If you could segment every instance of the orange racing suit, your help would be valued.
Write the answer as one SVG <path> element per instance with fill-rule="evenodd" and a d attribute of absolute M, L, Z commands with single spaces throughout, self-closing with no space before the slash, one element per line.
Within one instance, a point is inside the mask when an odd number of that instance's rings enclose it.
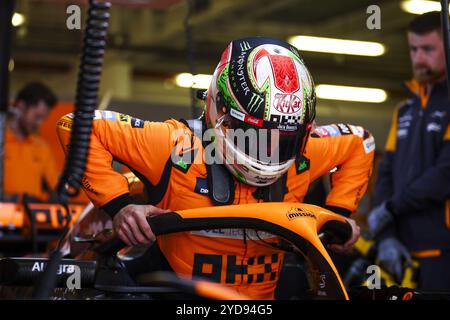
<path fill-rule="evenodd" d="M 111 167 L 113 159 L 123 163 L 135 172 L 145 185 L 155 186 L 161 183 L 164 171 L 170 170 L 170 176 L 156 206 L 173 211 L 212 206 L 214 202 L 208 197 L 207 170 L 203 160 L 203 143 L 183 122 L 172 119 L 162 122 L 149 122 L 111 111 L 96 111 L 91 139 L 90 151 L 83 184 L 85 191 L 96 207 L 101 207 L 113 216 L 122 208 L 132 202 L 127 179 Z M 171 267 L 177 274 L 190 277 L 199 276 L 230 287 L 255 299 L 269 299 L 273 297 L 283 258 L 283 253 L 269 245 L 278 243 L 279 238 L 268 233 L 251 230 L 221 229 L 177 233 L 157 237 L 158 245 Z M 302 202 L 311 182 L 333 169 L 338 168 L 332 175 L 332 188 L 327 198 L 327 205 L 342 209 L 350 213 L 355 211 L 360 198 L 364 195 L 371 172 L 375 146 L 373 138 L 369 132 L 360 127 L 342 124 L 315 128 L 308 142 L 303 160 L 299 165 L 295 164 L 289 169 L 286 182 L 287 191 L 283 201 Z M 235 180 L 235 195 L 233 204 L 256 203 L 262 201 L 255 198 L 254 193 L 257 188 Z M 62 146 L 67 149 L 73 117 L 70 113 L 57 123 L 58 133 Z M 194 163 L 169 166 L 173 149 L 177 152 L 192 152 Z"/>

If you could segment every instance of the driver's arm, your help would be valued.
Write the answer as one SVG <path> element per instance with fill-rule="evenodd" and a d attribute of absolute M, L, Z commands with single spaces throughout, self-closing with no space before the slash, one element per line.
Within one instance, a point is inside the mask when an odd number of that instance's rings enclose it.
<path fill-rule="evenodd" d="M 91 137 L 89 156 L 83 180 L 83 189 L 96 207 L 102 207 L 114 220 L 114 229 L 125 242 L 132 244 L 145 241 L 144 236 L 150 241 L 154 238 L 145 220 L 146 216 L 163 212 L 163 210 L 150 206 L 139 206 L 133 205 L 129 190 L 128 182 L 126 178 L 112 168 L 113 159 L 125 164 L 131 169 L 138 172 L 150 182 L 156 185 L 162 174 L 165 164 L 169 158 L 176 139 L 176 130 L 180 128 L 181 124 L 173 119 L 165 122 L 147 122 L 122 114 L 110 111 L 96 111 Z M 73 116 L 69 114 L 60 119 L 57 125 L 57 134 L 66 153 L 70 140 L 70 133 L 73 120 Z"/>
<path fill-rule="evenodd" d="M 313 181 L 334 169 L 335 169 L 331 175 L 331 190 L 328 195 L 326 201 L 326 206 L 334 209 L 335 212 L 348 216 L 355 211 L 360 200 L 367 188 L 369 179 L 372 173 L 375 144 L 373 136 L 366 130 L 361 127 L 343 124 L 339 124 L 320 127 L 314 130 L 308 142 L 306 151 L 306 155 L 310 160 L 311 165 L 310 170 L 311 181 Z"/>
<path fill-rule="evenodd" d="M 313 181 L 334 169 L 336 170 L 331 174 L 331 190 L 328 195 L 326 201 L 326 207 L 334 212 L 348 217 L 355 211 L 360 200 L 367 188 L 369 179 L 372 173 L 375 144 L 373 136 L 364 128 L 350 125 L 338 124 L 318 128 L 312 133 L 307 145 L 306 152 L 306 157 L 310 159 L 310 179 Z M 360 229 L 353 219 L 346 218 L 352 228 L 352 238 L 342 245 L 331 245 L 329 248 L 337 252 L 348 252 L 356 242 L 360 233 Z"/>
<path fill-rule="evenodd" d="M 144 121 L 111 111 L 96 111 L 91 137 L 89 156 L 83 181 L 83 188 L 96 207 L 105 207 L 110 215 L 114 214 L 127 204 L 131 203 L 127 179 L 111 167 L 113 159 L 120 162 L 143 175 L 152 183 L 157 184 L 166 162 L 169 157 L 174 144 L 171 138 L 171 134 L 176 128 L 176 121 L 171 120 L 164 122 L 152 122 Z M 66 154 L 70 139 L 71 126 L 73 121 L 71 113 L 60 119 L 57 125 L 58 136 Z"/>

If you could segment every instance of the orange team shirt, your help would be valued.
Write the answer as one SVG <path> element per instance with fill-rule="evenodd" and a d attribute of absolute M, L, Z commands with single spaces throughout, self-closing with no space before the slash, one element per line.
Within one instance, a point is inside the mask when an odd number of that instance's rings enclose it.
<path fill-rule="evenodd" d="M 111 167 L 113 158 L 125 164 L 138 174 L 144 185 L 157 185 L 174 149 L 176 153 L 193 152 L 194 164 L 179 166 L 172 164 L 170 179 L 164 195 L 156 206 L 163 209 L 179 210 L 214 206 L 207 193 L 206 168 L 202 161 L 203 149 L 201 141 L 182 122 L 171 119 L 164 122 L 143 121 L 126 115 L 108 111 L 97 111 L 94 120 L 90 150 L 83 186 L 87 194 L 97 207 L 123 202 L 117 209 L 126 205 L 121 199 L 126 199 L 130 189 L 126 178 Z M 172 268 L 177 274 L 190 277 L 201 277 L 227 286 L 254 299 L 273 299 L 284 254 L 270 245 L 278 243 L 280 239 L 268 233 L 253 230 L 225 229 L 187 232 L 158 236 L 158 245 Z M 371 174 L 375 146 L 373 137 L 361 127 L 340 124 L 316 128 L 308 141 L 305 155 L 306 159 L 298 173 L 295 164 L 288 170 L 286 202 L 302 202 L 310 184 L 319 177 L 337 167 L 332 176 L 332 188 L 327 198 L 326 204 L 354 212 L 360 199 L 364 194 Z M 257 188 L 235 180 L 235 193 L 234 204 L 263 202 L 252 195 Z M 69 114 L 59 120 L 57 127 L 61 144 L 65 149 L 69 141 L 73 115 Z"/>
<path fill-rule="evenodd" d="M 58 176 L 55 166 L 53 156 L 47 144 L 38 135 L 31 135 L 23 140 L 18 139 L 9 127 L 6 127 L 5 133 L 4 156 L 4 193 L 7 195 L 26 194 L 44 201 L 48 200 L 49 194 L 44 187 L 45 186 L 53 191 L 56 187 Z"/>

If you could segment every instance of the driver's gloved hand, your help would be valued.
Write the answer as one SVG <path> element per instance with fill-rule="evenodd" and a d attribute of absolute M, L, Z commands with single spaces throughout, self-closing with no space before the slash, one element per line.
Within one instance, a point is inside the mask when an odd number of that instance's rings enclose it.
<path fill-rule="evenodd" d="M 388 208 L 387 201 L 378 206 L 373 209 L 368 215 L 367 221 L 370 232 L 373 237 L 375 237 L 386 227 L 393 222 L 393 213 Z"/>
<path fill-rule="evenodd" d="M 399 283 L 403 277 L 403 270 L 404 262 L 411 259 L 410 254 L 404 245 L 400 243 L 397 239 L 393 237 L 389 237 L 381 241 L 378 245 L 378 259 L 382 268 L 383 268 L 390 274 L 395 277 L 395 278 Z"/>

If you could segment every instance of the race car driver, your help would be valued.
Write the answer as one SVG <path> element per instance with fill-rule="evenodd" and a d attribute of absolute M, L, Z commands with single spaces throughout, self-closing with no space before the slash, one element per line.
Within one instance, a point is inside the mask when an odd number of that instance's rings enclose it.
<path fill-rule="evenodd" d="M 232 41 L 223 53 L 207 93 L 205 111 L 201 121 L 179 121 L 172 119 L 162 122 L 149 122 L 111 111 L 96 112 L 93 127 L 90 150 L 83 187 L 95 205 L 109 213 L 113 219 L 114 229 L 122 240 L 129 245 L 151 242 L 156 239 L 145 218 L 171 211 L 219 205 L 254 203 L 270 201 L 302 202 L 310 183 L 336 167 L 332 177 L 332 189 L 327 198 L 327 207 L 335 212 L 348 216 L 353 212 L 364 193 L 371 173 L 375 146 L 373 136 L 361 127 L 342 124 L 319 127 L 311 132 L 315 111 L 315 94 L 313 80 L 297 50 L 284 41 L 261 37 L 252 37 Z M 273 297 L 283 258 L 282 251 L 273 247 L 280 240 L 271 234 L 249 230 L 226 229 L 177 233 L 158 237 L 157 244 L 172 270 L 178 274 L 193 277 L 199 276 L 228 286 L 255 299 L 269 299 Z M 135 205 L 129 192 L 127 180 L 111 168 L 112 159 L 125 163 L 144 183 L 150 205 Z M 58 121 L 58 132 L 62 145 L 67 148 L 73 115 L 69 114 Z M 334 246 L 333 250 L 342 251 L 351 247 L 359 236 L 359 229 L 352 219 L 348 219 L 353 229 L 353 238 L 341 246 Z M 256 132 L 256 140 L 238 143 L 236 137 L 228 134 L 233 130 L 247 133 Z M 254 154 L 250 148 L 265 144 L 267 152 Z"/>

